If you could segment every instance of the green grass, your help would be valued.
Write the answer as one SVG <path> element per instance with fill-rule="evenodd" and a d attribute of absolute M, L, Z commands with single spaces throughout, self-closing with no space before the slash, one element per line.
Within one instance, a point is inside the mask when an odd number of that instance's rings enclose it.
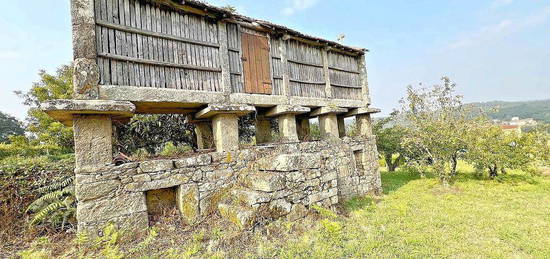
<path fill-rule="evenodd" d="M 317 229 L 289 242 L 279 251 L 286 257 L 396 257 L 419 258 L 431 257 L 494 258 L 512 257 L 521 258 L 550 258 L 550 179 L 516 173 L 501 177 L 498 181 L 484 180 L 473 174 L 461 174 L 451 189 L 442 189 L 435 178 L 421 178 L 409 172 L 399 171 L 394 173 L 382 172 L 382 180 L 386 195 L 378 204 L 368 203 L 359 209 L 354 202 L 354 210 L 349 218 L 333 221 L 339 228 L 325 222 L 320 224 Z"/>
<path fill-rule="evenodd" d="M 273 258 L 434 258 L 550 258 L 550 176 L 533 176 L 519 172 L 512 172 L 495 180 L 490 180 L 475 174 L 470 167 L 460 164 L 461 172 L 451 188 L 443 189 L 437 179 L 431 177 L 421 178 L 417 174 L 403 170 L 392 173 L 382 172 L 384 195 L 380 197 L 358 197 L 344 203 L 345 215 L 338 215 L 326 209 L 316 208 L 320 215 L 299 222 L 277 221 L 255 232 L 243 232 L 232 231 L 224 224 L 192 232 L 184 232 L 168 227 L 159 231 L 159 235 L 147 241 L 148 245 L 136 253 L 128 252 L 139 240 L 129 244 L 120 243 L 121 250 L 127 257 L 156 258 L 216 257 Z M 200 234 L 201 239 L 191 238 Z M 100 253 L 105 254 L 105 247 Z M 220 246 L 212 246 L 213 242 Z"/>

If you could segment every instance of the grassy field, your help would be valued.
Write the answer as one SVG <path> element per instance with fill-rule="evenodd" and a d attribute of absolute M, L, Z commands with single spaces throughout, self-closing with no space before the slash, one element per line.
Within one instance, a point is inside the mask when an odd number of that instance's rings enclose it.
<path fill-rule="evenodd" d="M 436 178 L 421 178 L 416 174 L 402 171 L 393 173 L 383 172 L 384 196 L 376 198 L 359 198 L 347 202 L 339 214 L 319 208 L 318 214 L 299 222 L 280 221 L 255 232 L 240 234 L 222 224 L 185 232 L 173 226 L 155 230 L 153 234 L 142 238 L 139 244 L 134 242 L 126 243 L 115 233 L 109 238 L 94 242 L 74 240 L 67 246 L 51 245 L 54 240 L 46 241 L 42 240 L 26 251 L 26 255 L 52 255 L 51 246 L 58 246 L 56 254 L 71 257 L 78 255 L 115 258 L 122 255 L 130 258 L 143 257 L 148 258 L 229 257 L 336 258 L 361 257 L 379 258 L 384 257 L 415 258 L 438 257 L 467 258 L 550 258 L 550 176 L 531 176 L 516 172 L 512 172 L 495 180 L 488 180 L 471 173 L 465 173 L 469 168 L 463 168 L 452 188 L 442 190 Z"/>

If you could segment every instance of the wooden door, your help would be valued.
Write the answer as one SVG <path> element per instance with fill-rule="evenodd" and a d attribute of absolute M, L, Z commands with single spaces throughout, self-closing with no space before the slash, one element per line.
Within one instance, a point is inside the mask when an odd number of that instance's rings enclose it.
<path fill-rule="evenodd" d="M 270 69 L 270 52 L 268 40 L 267 36 L 256 35 L 244 32 L 242 34 L 242 56 L 244 79 L 245 93 L 266 94 L 272 94 L 272 83 Z"/>

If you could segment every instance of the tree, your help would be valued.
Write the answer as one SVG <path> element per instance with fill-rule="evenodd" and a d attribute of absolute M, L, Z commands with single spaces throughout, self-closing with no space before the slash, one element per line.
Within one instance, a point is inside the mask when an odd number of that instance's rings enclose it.
<path fill-rule="evenodd" d="M 14 117 L 2 112 L 0 112 L 0 143 L 9 141 L 8 140 L 8 136 L 13 135 L 22 135 L 24 134 L 24 130 L 21 126 L 21 122 L 19 121 Z"/>
<path fill-rule="evenodd" d="M 503 174 L 508 169 L 516 169 L 529 170 L 538 163 L 547 163 L 550 159 L 549 151 L 550 140 L 549 136 L 544 129 L 531 131 L 526 133 L 510 132 L 503 131 L 499 126 L 488 123 L 474 130 L 474 134 L 470 135 L 468 152 L 466 156 L 467 160 L 473 164 L 480 171 L 486 169 L 489 171 L 489 177 L 494 178 L 498 176 L 500 170 Z"/>
<path fill-rule="evenodd" d="M 419 165 L 431 165 L 444 186 L 448 186 L 456 172 L 457 164 L 459 159 L 467 149 L 468 145 L 467 137 L 478 124 L 479 118 L 472 118 L 471 108 L 462 104 L 462 97 L 454 93 L 456 85 L 446 77 L 442 77 L 443 85 L 436 85 L 430 88 L 424 88 L 416 89 L 411 86 L 407 87 L 407 96 L 400 101 L 402 105 L 401 112 L 406 118 L 408 124 L 406 133 L 402 142 L 405 148 L 420 157 L 415 162 Z"/>
<path fill-rule="evenodd" d="M 404 160 L 406 151 L 401 144 L 405 135 L 406 128 L 397 125 L 389 126 L 388 125 L 390 121 L 394 120 L 395 112 L 391 117 L 385 118 L 380 120 L 376 122 L 373 128 L 374 134 L 377 138 L 377 148 L 384 158 L 389 172 L 393 172 Z"/>
<path fill-rule="evenodd" d="M 16 91 L 16 94 L 23 99 L 23 104 L 29 107 L 26 122 L 26 130 L 32 134 L 31 139 L 40 144 L 51 145 L 56 145 L 66 152 L 71 152 L 73 149 L 73 135 L 72 128 L 67 127 L 50 117 L 39 109 L 41 103 L 48 100 L 59 99 L 65 99 L 72 98 L 72 78 L 73 70 L 72 65 L 64 65 L 59 67 L 55 74 L 50 74 L 42 70 L 39 72 L 40 80 L 34 83 L 30 90 L 27 92 Z"/>

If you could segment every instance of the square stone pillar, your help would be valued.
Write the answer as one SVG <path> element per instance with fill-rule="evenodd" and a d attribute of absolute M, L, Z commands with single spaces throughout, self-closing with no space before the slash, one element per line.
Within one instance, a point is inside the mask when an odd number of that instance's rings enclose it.
<path fill-rule="evenodd" d="M 337 116 L 338 132 L 339 134 L 337 135 L 341 138 L 345 137 L 346 136 L 345 121 L 344 122 L 345 117 L 341 116 Z"/>
<path fill-rule="evenodd" d="M 263 117 L 258 117 L 256 121 L 256 142 L 257 144 L 266 143 L 270 142 L 272 139 L 271 126 L 271 122 L 269 118 Z"/>
<path fill-rule="evenodd" d="M 310 135 L 310 127 L 309 118 L 307 117 L 299 117 L 301 118 L 297 118 L 297 128 L 298 136 L 299 140 L 306 140 Z"/>
<path fill-rule="evenodd" d="M 319 116 L 319 122 L 320 132 L 322 137 L 327 137 L 330 135 L 338 138 L 339 134 L 337 118 L 336 114 L 330 113 L 331 114 L 326 114 Z"/>
<path fill-rule="evenodd" d="M 209 121 L 204 120 L 206 121 L 199 121 L 194 123 L 195 125 L 195 132 L 197 136 L 197 145 L 199 149 L 209 149 L 214 148 L 214 139 L 212 127 L 212 123 Z"/>
<path fill-rule="evenodd" d="M 370 113 L 365 113 L 367 114 L 360 114 L 356 115 L 356 125 L 358 133 L 361 136 L 372 136 L 373 134 L 372 125 L 372 121 Z"/>
<path fill-rule="evenodd" d="M 296 124 L 296 115 L 294 114 L 283 114 L 278 117 L 278 119 L 280 136 L 282 141 L 285 142 L 299 142 Z"/>
<path fill-rule="evenodd" d="M 74 115 L 73 120 L 74 132 L 75 154 L 76 169 L 91 169 L 103 166 L 112 162 L 113 156 L 112 150 L 113 146 L 113 136 L 111 116 L 107 115 Z"/>
<path fill-rule="evenodd" d="M 213 128 L 213 132 L 215 143 L 216 149 L 218 152 L 233 151 L 240 149 L 239 148 L 238 119 L 237 115 L 233 113 L 229 113 L 225 114 L 219 114 L 214 116 L 212 120 Z"/>

